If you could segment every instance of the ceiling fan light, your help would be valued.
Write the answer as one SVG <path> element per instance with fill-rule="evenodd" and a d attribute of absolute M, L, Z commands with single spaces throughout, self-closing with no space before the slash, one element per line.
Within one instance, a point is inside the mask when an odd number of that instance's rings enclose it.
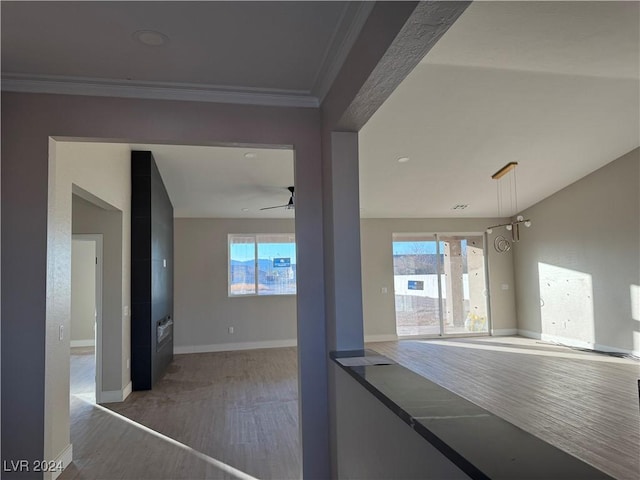
<path fill-rule="evenodd" d="M 524 218 L 522 215 L 518 215 L 517 217 L 517 221 L 520 222 L 521 222 L 525 219 Z"/>
<path fill-rule="evenodd" d="M 529 220 L 528 220 L 524 222 L 524 226 L 528 228 L 529 227 L 531 226 L 532 222 Z"/>
<path fill-rule="evenodd" d="M 507 224 L 505 228 L 509 231 L 511 231 L 513 229 L 513 225 L 511 224 Z"/>
<path fill-rule="evenodd" d="M 492 228 L 487 228 L 486 231 L 487 234 L 492 234 L 493 230 Z"/>

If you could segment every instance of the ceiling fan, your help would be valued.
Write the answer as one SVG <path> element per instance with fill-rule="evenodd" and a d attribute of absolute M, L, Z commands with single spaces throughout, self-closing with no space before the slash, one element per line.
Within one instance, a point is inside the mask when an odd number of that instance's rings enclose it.
<path fill-rule="evenodd" d="M 291 195 L 289 200 L 287 204 L 269 207 L 265 207 L 260 209 L 261 210 L 265 210 L 279 208 L 294 209 L 295 207 L 294 198 L 295 200 L 294 186 L 290 186 L 286 188 L 290 191 Z"/>

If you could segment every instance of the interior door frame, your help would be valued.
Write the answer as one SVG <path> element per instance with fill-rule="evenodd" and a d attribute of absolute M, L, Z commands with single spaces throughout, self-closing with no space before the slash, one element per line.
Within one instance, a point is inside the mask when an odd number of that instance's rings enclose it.
<path fill-rule="evenodd" d="M 95 286 L 96 290 L 95 295 L 95 307 L 96 311 L 95 322 L 95 390 L 95 401 L 97 405 L 101 402 L 102 386 L 102 342 L 103 302 L 103 234 L 72 234 L 72 240 L 89 241 L 94 241 L 96 248 L 96 253 Z"/>

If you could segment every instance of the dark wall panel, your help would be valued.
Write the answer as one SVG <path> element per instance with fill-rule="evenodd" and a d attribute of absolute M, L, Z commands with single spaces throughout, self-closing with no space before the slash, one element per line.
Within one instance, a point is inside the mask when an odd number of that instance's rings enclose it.
<path fill-rule="evenodd" d="M 145 151 L 132 151 L 132 283 L 131 287 L 132 303 L 132 327 L 131 336 L 132 358 L 132 381 L 134 390 L 149 390 L 157 380 L 161 378 L 173 357 L 173 250 L 173 208 L 151 152 Z M 165 326 L 166 335 L 159 337 L 159 326 Z"/>

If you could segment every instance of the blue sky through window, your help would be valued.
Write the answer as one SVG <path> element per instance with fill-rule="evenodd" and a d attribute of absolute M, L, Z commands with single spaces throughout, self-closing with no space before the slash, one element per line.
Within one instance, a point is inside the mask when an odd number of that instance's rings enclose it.
<path fill-rule="evenodd" d="M 296 264 L 296 258 L 295 243 L 259 243 L 258 248 L 259 258 L 265 259 L 280 258 L 290 258 L 291 264 Z M 253 243 L 232 243 L 230 246 L 230 255 L 232 260 L 243 262 L 246 261 L 255 260 L 255 247 Z"/>
<path fill-rule="evenodd" d="M 436 254 L 436 242 L 432 240 L 433 241 L 393 241 L 393 255 L 432 254 Z M 462 239 L 462 249 L 463 255 L 466 251 L 467 241 Z M 440 241 L 440 254 L 444 253 L 444 242 Z"/>

